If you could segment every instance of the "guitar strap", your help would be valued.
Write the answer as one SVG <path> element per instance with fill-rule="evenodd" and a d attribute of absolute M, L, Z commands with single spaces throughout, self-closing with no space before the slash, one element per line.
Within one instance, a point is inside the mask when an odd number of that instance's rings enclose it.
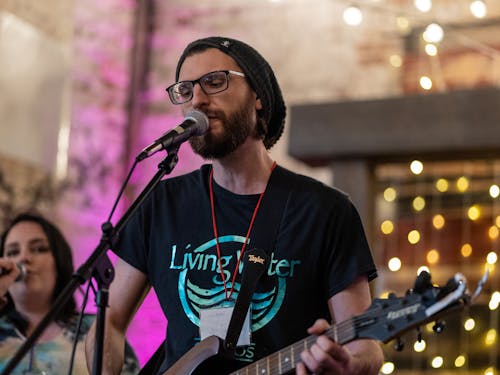
<path fill-rule="evenodd" d="M 287 205 L 291 198 L 295 179 L 286 177 L 292 176 L 291 172 L 277 165 L 271 175 L 258 213 L 254 225 L 252 232 L 252 237 L 251 248 L 265 249 L 265 253 L 269 254 L 275 249 L 279 231 Z M 226 336 L 230 342 L 237 342 L 245 318 L 251 301 L 253 290 L 249 297 L 238 303 L 238 297 L 233 311 Z M 165 358 L 165 342 L 164 340 L 152 356 L 141 370 L 138 375 L 143 375 L 156 374 L 159 370 Z"/>
<path fill-rule="evenodd" d="M 277 166 L 271 175 L 258 213 L 256 218 L 252 232 L 251 240 L 252 251 L 257 252 L 264 263 L 265 269 L 260 269 L 257 264 L 252 264 L 246 256 L 241 281 L 241 288 L 237 298 L 235 304 L 229 324 L 224 343 L 225 348 L 229 350 L 234 350 L 242 329 L 245 318 L 248 312 L 258 279 L 267 270 L 269 255 L 275 248 L 279 231 L 287 204 L 291 197 L 292 190 L 290 185 L 293 179 L 287 179 L 286 176 L 290 172 L 283 168 Z M 249 272 L 245 272 L 248 266 L 250 268 Z M 251 259 L 256 259 L 253 253 Z M 265 249 L 265 251 L 259 249 Z"/>

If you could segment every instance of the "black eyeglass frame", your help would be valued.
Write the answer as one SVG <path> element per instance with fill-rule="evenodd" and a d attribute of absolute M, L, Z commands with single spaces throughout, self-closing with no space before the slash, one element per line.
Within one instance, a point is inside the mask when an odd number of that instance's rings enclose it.
<path fill-rule="evenodd" d="M 219 70 L 217 71 L 213 71 L 205 74 L 199 78 L 195 80 L 187 80 L 179 81 L 173 84 L 166 88 L 168 94 L 171 101 L 174 105 L 178 105 L 186 103 L 193 99 L 194 87 L 197 82 L 203 91 L 206 95 L 210 95 L 222 92 L 228 89 L 229 85 L 229 75 L 231 74 L 236 75 L 241 77 L 245 77 L 245 74 L 241 72 L 230 70 Z M 217 88 L 216 91 L 210 90 L 207 93 L 207 89 L 204 85 L 203 80 L 212 75 L 217 73 L 225 73 L 225 85 L 221 88 Z M 187 83 L 191 84 L 191 94 L 189 98 L 183 101 L 177 101 L 175 94 L 175 88 L 182 84 L 187 84 Z"/>

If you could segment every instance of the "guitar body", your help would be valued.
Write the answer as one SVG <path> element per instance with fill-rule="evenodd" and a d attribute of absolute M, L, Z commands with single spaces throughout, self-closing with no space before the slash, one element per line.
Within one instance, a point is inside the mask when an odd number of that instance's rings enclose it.
<path fill-rule="evenodd" d="M 177 375 L 181 374 L 198 375 L 225 375 L 230 374 L 235 371 L 244 366 L 245 364 L 232 358 L 231 354 L 225 350 L 221 339 L 215 336 L 210 336 L 203 340 L 184 355 L 169 369 L 161 375 Z"/>

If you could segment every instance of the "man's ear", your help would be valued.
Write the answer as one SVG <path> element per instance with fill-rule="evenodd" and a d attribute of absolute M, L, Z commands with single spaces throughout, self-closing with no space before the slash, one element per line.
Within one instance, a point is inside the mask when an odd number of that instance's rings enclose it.
<path fill-rule="evenodd" d="M 258 98 L 257 97 L 255 106 L 256 110 L 262 110 L 263 107 L 260 99 Z"/>

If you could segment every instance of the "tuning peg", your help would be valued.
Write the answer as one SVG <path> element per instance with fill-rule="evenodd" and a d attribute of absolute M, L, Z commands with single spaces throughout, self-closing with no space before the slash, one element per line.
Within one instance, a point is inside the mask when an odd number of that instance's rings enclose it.
<path fill-rule="evenodd" d="M 443 321 L 436 321 L 432 328 L 434 332 L 439 333 L 440 333 L 444 330 L 445 326 L 445 322 Z"/>
<path fill-rule="evenodd" d="M 394 349 L 397 351 L 401 352 L 404 348 L 405 344 L 400 337 L 398 337 L 394 346 Z"/>

